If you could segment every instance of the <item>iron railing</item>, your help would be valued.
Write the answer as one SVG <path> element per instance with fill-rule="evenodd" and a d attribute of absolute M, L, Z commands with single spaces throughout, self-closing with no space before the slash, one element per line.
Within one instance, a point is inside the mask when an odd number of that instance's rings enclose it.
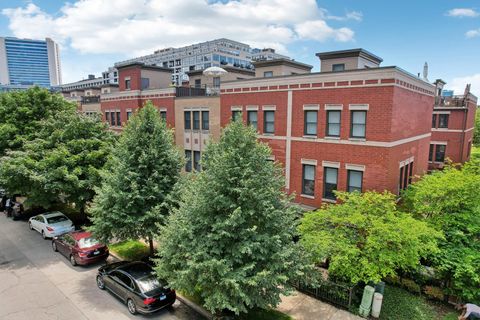
<path fill-rule="evenodd" d="M 215 96 L 219 95 L 220 91 L 220 89 L 221 88 L 212 86 L 203 85 L 201 86 L 182 86 L 176 87 L 176 97 L 183 97 L 204 96 Z"/>
<path fill-rule="evenodd" d="M 360 303 L 361 295 L 361 291 L 358 285 L 354 285 L 350 286 L 345 284 L 336 283 L 328 280 L 320 280 L 316 286 L 310 286 L 301 282 L 294 283 L 295 288 L 299 291 L 314 297 L 315 298 L 321 300 L 326 301 L 335 305 L 346 309 L 350 309 Z"/>
<path fill-rule="evenodd" d="M 98 95 L 96 96 L 82 96 L 81 101 L 82 104 L 84 104 L 99 103 L 100 101 L 100 96 Z"/>

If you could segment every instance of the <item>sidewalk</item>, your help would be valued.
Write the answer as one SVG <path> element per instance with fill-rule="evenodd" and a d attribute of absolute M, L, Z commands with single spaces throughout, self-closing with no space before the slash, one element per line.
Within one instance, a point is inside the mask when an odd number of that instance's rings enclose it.
<path fill-rule="evenodd" d="M 282 296 L 282 301 L 277 308 L 277 310 L 287 314 L 296 320 L 358 320 L 363 319 L 344 310 L 339 309 L 334 306 L 313 298 L 297 291 L 296 294 L 289 296 Z"/>

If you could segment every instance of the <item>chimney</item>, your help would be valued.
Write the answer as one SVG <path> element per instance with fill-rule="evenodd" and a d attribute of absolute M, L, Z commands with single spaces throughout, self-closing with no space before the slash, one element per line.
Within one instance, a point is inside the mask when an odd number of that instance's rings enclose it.
<path fill-rule="evenodd" d="M 423 70 L 423 80 L 428 81 L 428 64 L 429 63 L 425 62 Z"/>
<path fill-rule="evenodd" d="M 92 80 L 95 79 L 95 75 L 91 74 L 88 75 L 88 80 Z"/>

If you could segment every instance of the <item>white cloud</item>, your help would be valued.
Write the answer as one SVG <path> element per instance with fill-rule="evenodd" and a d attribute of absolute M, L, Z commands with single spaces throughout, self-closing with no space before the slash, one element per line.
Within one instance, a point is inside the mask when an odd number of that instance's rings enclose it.
<path fill-rule="evenodd" d="M 130 56 L 147 53 L 159 48 L 180 46 L 217 38 L 226 37 L 260 47 L 273 47 L 284 53 L 288 44 L 295 40 L 338 41 L 343 42 L 353 40 L 354 32 L 345 26 L 336 28 L 328 24 L 327 20 L 345 21 L 350 20 L 360 21 L 363 15 L 357 11 L 349 12 L 343 17 L 332 16 L 324 9 L 319 7 L 315 0 L 236 0 L 220 1 L 198 0 L 177 0 L 166 3 L 165 0 L 144 0 L 140 5 L 138 0 L 77 0 L 64 6 L 57 15 L 50 15 L 31 2 L 23 7 L 5 9 L 1 12 L 9 18 L 9 27 L 15 36 L 27 38 L 40 38 L 49 37 L 82 53 L 115 53 Z"/>
<path fill-rule="evenodd" d="M 456 9 L 452 9 L 447 12 L 447 15 L 453 17 L 476 17 L 480 15 L 480 13 L 476 12 L 474 9 L 468 8 L 454 8 Z"/>
<path fill-rule="evenodd" d="M 480 29 L 476 29 L 474 30 L 470 30 L 465 33 L 465 36 L 468 38 L 472 38 L 480 36 Z"/>
<path fill-rule="evenodd" d="M 468 76 L 460 77 L 458 77 L 453 79 L 448 87 L 455 91 L 455 94 L 463 94 L 466 86 L 467 84 L 471 84 L 471 92 L 478 96 L 480 93 L 480 73 L 479 73 Z"/>

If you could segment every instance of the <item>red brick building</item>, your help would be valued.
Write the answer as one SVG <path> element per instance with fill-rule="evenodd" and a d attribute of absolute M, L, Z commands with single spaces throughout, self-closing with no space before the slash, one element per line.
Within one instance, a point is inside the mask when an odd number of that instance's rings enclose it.
<path fill-rule="evenodd" d="M 434 86 L 396 67 L 379 67 L 381 59 L 362 49 L 319 54 L 322 64 L 322 72 L 235 81 L 222 84 L 221 97 L 221 125 L 224 126 L 241 111 L 244 121 L 257 127 L 259 138 L 272 148 L 274 157 L 285 169 L 286 191 L 296 194 L 296 201 L 308 206 L 317 207 L 324 201 L 336 201 L 332 190 L 388 190 L 395 193 L 409 184 L 413 176 L 424 174 L 428 168 L 428 154 L 431 132 L 431 115 L 433 110 L 435 90 Z"/>
<path fill-rule="evenodd" d="M 463 163 L 469 160 L 473 137 L 475 121 L 475 114 L 477 107 L 477 99 L 474 95 L 470 93 L 470 85 L 467 86 L 463 95 L 449 96 L 443 96 L 442 92 L 445 82 L 441 80 L 435 81 L 436 89 L 436 95 L 432 118 L 432 134 L 429 152 L 429 166 L 431 169 L 442 168 L 446 159 L 456 163 Z"/>

